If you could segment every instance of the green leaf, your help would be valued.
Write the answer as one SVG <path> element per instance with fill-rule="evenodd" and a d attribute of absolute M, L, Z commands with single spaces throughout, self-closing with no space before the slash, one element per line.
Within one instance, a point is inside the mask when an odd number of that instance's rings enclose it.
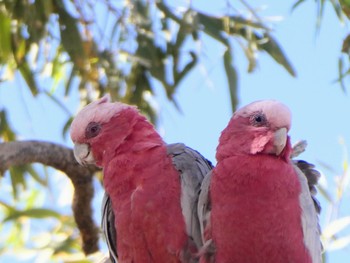
<path fill-rule="evenodd" d="M 74 116 L 71 116 L 64 125 L 62 132 L 62 136 L 64 139 L 67 135 L 67 133 L 68 133 L 71 126 L 71 124 L 74 118 L 72 117 Z"/>
<path fill-rule="evenodd" d="M 229 46 L 229 43 L 227 39 L 223 34 L 224 31 L 225 33 L 224 23 L 223 19 L 217 17 L 206 15 L 202 13 L 198 12 L 196 18 L 198 19 L 198 23 L 204 26 L 203 31 L 210 36 L 216 40 L 220 42 L 226 46 Z"/>
<path fill-rule="evenodd" d="M 5 109 L 4 109 L 0 111 L 0 136 L 5 142 L 12 141 L 16 140 L 16 135 L 14 131 L 13 131 L 8 123 L 7 113 Z"/>
<path fill-rule="evenodd" d="M 341 56 L 338 60 L 338 77 L 337 81 L 339 82 L 343 92 L 345 93 L 346 91 L 346 89 L 344 81 L 345 74 L 343 72 L 344 68 L 344 64 L 343 59 Z"/>
<path fill-rule="evenodd" d="M 26 182 L 24 176 L 25 174 L 25 170 L 23 166 L 11 166 L 9 169 L 9 170 L 11 181 L 13 191 L 13 195 L 16 200 L 18 197 L 18 187 L 21 186 L 24 188 L 26 188 Z"/>
<path fill-rule="evenodd" d="M 305 0 L 298 0 L 297 2 L 293 4 L 292 8 L 292 12 L 293 11 L 301 4 L 305 2 Z"/>
<path fill-rule="evenodd" d="M 275 61 L 283 66 L 289 73 L 291 75 L 294 77 L 296 76 L 296 73 L 293 67 L 284 53 L 282 49 L 278 43 L 270 34 L 266 33 L 265 32 L 264 37 L 268 40 L 258 46 L 261 49 L 265 50 Z"/>
<path fill-rule="evenodd" d="M 350 7 L 350 0 L 340 0 L 341 5 L 346 5 L 344 6 Z"/>
<path fill-rule="evenodd" d="M 61 38 L 61 42 L 65 50 L 69 55 L 71 59 L 78 68 L 83 71 L 85 70 L 86 56 L 84 48 L 82 39 L 77 25 L 78 21 L 68 13 L 62 0 L 56 0 L 57 6 L 57 10 L 59 17 L 60 28 Z"/>
<path fill-rule="evenodd" d="M 176 15 L 165 5 L 163 1 L 156 1 L 156 5 L 158 9 L 164 13 L 165 17 L 167 17 L 171 19 L 179 24 L 182 24 L 183 22 L 183 20 Z"/>
<path fill-rule="evenodd" d="M 65 86 L 65 96 L 68 96 L 73 86 L 73 81 L 76 74 L 76 67 L 73 66 L 69 75 L 68 81 L 67 82 Z"/>
<path fill-rule="evenodd" d="M 198 61 L 197 56 L 194 52 L 190 52 L 191 58 L 192 58 L 186 65 L 183 69 L 178 71 L 177 66 L 178 65 L 174 63 L 173 67 L 174 81 L 174 86 L 177 86 L 184 77 L 194 68 Z"/>
<path fill-rule="evenodd" d="M 3 222 L 12 221 L 18 220 L 19 219 L 23 217 L 26 217 L 39 219 L 51 217 L 59 219 L 63 218 L 61 217 L 63 216 L 59 213 L 55 211 L 50 209 L 36 208 L 30 208 L 32 209 L 22 210 L 16 210 L 12 212 L 9 213 L 3 220 Z"/>
<path fill-rule="evenodd" d="M 19 65 L 18 63 L 18 68 L 22 76 L 26 82 L 31 91 L 33 96 L 35 96 L 39 93 L 38 92 L 37 84 L 30 66 L 27 61 L 22 61 Z"/>
<path fill-rule="evenodd" d="M 64 77 L 65 75 L 65 71 L 64 62 L 61 62 L 61 47 L 59 47 L 56 52 L 54 59 L 52 61 L 52 67 L 51 76 L 53 79 L 53 86 L 51 90 L 54 92 L 56 90 L 59 83 Z M 64 95 L 67 96 L 67 94 Z"/>
<path fill-rule="evenodd" d="M 343 13 L 342 6 L 340 5 L 338 0 L 337 1 L 333 0 L 330 0 L 330 1 L 332 4 L 334 10 L 337 16 L 340 21 L 343 21 Z"/>
<path fill-rule="evenodd" d="M 6 209 L 10 211 L 8 212 L 12 212 L 16 210 L 13 208 L 14 207 L 5 202 L 0 200 L 0 205 L 4 207 Z"/>
<path fill-rule="evenodd" d="M 232 111 L 234 112 L 236 109 L 238 102 L 237 93 L 238 95 L 238 78 L 236 69 L 233 67 L 232 56 L 230 49 L 227 49 L 224 54 L 224 66 L 229 85 L 230 94 Z"/>
<path fill-rule="evenodd" d="M 26 165 L 26 171 L 31 175 L 34 180 L 43 186 L 48 186 L 48 181 L 46 177 L 44 178 L 41 177 L 33 167 L 32 165 Z"/>
<path fill-rule="evenodd" d="M 7 16 L 1 8 L 0 10 L 0 34 L 1 38 L 0 53 L 0 64 L 6 64 L 11 56 L 12 55 L 11 40 L 11 19 Z"/>

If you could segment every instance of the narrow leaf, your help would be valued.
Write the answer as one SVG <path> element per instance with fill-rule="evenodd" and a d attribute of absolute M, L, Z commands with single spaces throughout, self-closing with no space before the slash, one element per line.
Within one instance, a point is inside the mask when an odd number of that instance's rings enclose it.
<path fill-rule="evenodd" d="M 238 91 L 238 78 L 236 69 L 233 67 L 232 63 L 232 59 L 231 50 L 227 49 L 224 54 L 224 66 L 229 85 L 230 94 L 232 111 L 234 112 L 236 109 L 238 103 L 238 99 L 237 95 Z"/>
<path fill-rule="evenodd" d="M 34 166 L 27 164 L 29 165 L 26 165 L 27 172 L 31 175 L 34 180 L 43 186 L 48 186 L 48 183 L 47 178 L 41 178 L 41 177 L 33 167 Z"/>
<path fill-rule="evenodd" d="M 326 248 L 329 251 L 335 250 L 339 250 L 344 248 L 350 245 L 350 236 L 345 237 L 339 238 L 338 238 L 330 243 Z"/>
<path fill-rule="evenodd" d="M 298 0 L 297 2 L 293 4 L 292 8 L 292 12 L 293 11 L 301 4 L 305 2 L 305 0 Z"/>
<path fill-rule="evenodd" d="M 31 208 L 33 209 L 21 210 L 23 211 L 17 210 L 12 212 L 7 215 L 3 220 L 3 222 L 11 221 L 13 220 L 17 220 L 22 217 L 27 217 L 40 219 L 41 218 L 53 217 L 59 219 L 63 216 L 59 213 L 53 210 L 40 208 Z"/>
<path fill-rule="evenodd" d="M 11 19 L 5 14 L 3 10 L 0 10 L 0 34 L 1 38 L 0 53 L 0 64 L 2 64 L 6 63 L 11 55 L 12 51 L 11 44 Z"/>
<path fill-rule="evenodd" d="M 327 203 L 333 204 L 333 200 L 330 193 L 323 187 L 320 185 L 318 185 L 317 188 L 320 193 L 320 195 L 321 195 L 329 202 Z"/>
<path fill-rule="evenodd" d="M 198 12 L 197 15 L 198 22 L 204 27 L 203 31 L 208 35 L 220 42 L 226 46 L 229 46 L 228 40 L 226 38 L 223 34 L 223 32 L 225 32 L 224 22 L 223 18 L 220 18 L 206 15 L 202 13 Z"/>
<path fill-rule="evenodd" d="M 74 63 L 79 69 L 84 70 L 84 66 L 86 61 L 86 55 L 84 51 L 83 41 L 82 39 L 77 25 L 78 21 L 68 13 L 62 0 L 56 0 L 58 4 L 57 7 L 59 8 L 57 9 L 59 16 L 60 29 L 61 37 L 61 41 L 64 48 L 69 55 L 71 59 Z"/>
<path fill-rule="evenodd" d="M 269 40 L 265 42 L 264 42 L 258 46 L 261 49 L 265 50 L 273 59 L 284 67 L 289 73 L 291 75 L 294 77 L 296 76 L 296 73 L 293 67 L 284 53 L 282 49 L 278 43 L 272 36 L 267 33 L 263 36 Z"/>
<path fill-rule="evenodd" d="M 71 124 L 73 120 L 73 117 L 70 117 L 64 125 L 62 132 L 62 136 L 64 139 L 69 131 Z"/>
<path fill-rule="evenodd" d="M 27 61 L 22 61 L 19 65 L 18 63 L 18 68 L 22 76 L 26 82 L 33 96 L 35 96 L 38 94 L 38 90 L 36 81 L 34 77 L 34 75 Z"/>
<path fill-rule="evenodd" d="M 24 178 L 24 176 L 25 170 L 20 166 L 11 166 L 9 169 L 12 187 L 13 192 L 13 196 L 16 200 L 18 197 L 18 186 L 23 186 L 23 188 L 26 188 L 26 182 Z"/>
<path fill-rule="evenodd" d="M 337 234 L 344 229 L 350 225 L 350 216 L 347 216 L 333 221 L 324 228 L 322 232 L 323 232 L 323 236 L 327 237 L 325 238 L 330 238 Z"/>

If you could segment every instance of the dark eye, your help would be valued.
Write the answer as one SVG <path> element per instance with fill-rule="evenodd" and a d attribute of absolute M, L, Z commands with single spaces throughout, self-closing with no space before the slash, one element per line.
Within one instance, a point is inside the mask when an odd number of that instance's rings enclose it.
<path fill-rule="evenodd" d="M 91 124 L 90 122 L 86 128 L 85 133 L 85 137 L 88 139 L 95 137 L 98 135 L 101 129 L 101 125 L 100 124 L 95 122 L 91 122 Z"/>
<path fill-rule="evenodd" d="M 255 116 L 254 121 L 257 123 L 261 123 L 263 120 L 262 116 Z"/>
<path fill-rule="evenodd" d="M 265 115 L 262 113 L 256 113 L 251 116 L 250 121 L 253 126 L 264 126 L 268 123 L 267 122 Z"/>

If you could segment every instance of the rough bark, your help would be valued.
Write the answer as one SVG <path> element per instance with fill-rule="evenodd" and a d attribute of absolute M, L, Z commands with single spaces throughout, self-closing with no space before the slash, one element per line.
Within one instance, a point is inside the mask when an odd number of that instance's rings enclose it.
<path fill-rule="evenodd" d="M 83 250 L 87 255 L 98 251 L 98 228 L 94 223 L 92 215 L 92 200 L 94 193 L 92 182 L 92 176 L 99 169 L 93 166 L 86 167 L 80 166 L 76 161 L 72 149 L 54 143 L 38 141 L 16 141 L 14 142 L 0 143 L 0 173 L 3 174 L 10 166 L 22 165 L 32 163 L 40 163 L 52 167 L 65 173 L 71 180 L 74 186 L 74 197 L 72 207 L 75 220 L 81 234 L 83 246 Z"/>

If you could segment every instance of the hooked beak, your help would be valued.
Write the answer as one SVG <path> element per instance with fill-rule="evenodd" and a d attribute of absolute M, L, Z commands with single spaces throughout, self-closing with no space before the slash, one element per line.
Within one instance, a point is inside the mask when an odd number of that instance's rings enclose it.
<path fill-rule="evenodd" d="M 81 165 L 94 164 L 95 162 L 95 160 L 92 153 L 90 149 L 90 145 L 88 144 L 78 144 L 78 143 L 74 145 L 74 149 L 73 150 L 76 161 Z"/>
<path fill-rule="evenodd" d="M 274 139 L 273 143 L 274 153 L 277 155 L 275 156 L 279 156 L 284 149 L 287 143 L 287 128 L 279 128 L 274 134 Z"/>

